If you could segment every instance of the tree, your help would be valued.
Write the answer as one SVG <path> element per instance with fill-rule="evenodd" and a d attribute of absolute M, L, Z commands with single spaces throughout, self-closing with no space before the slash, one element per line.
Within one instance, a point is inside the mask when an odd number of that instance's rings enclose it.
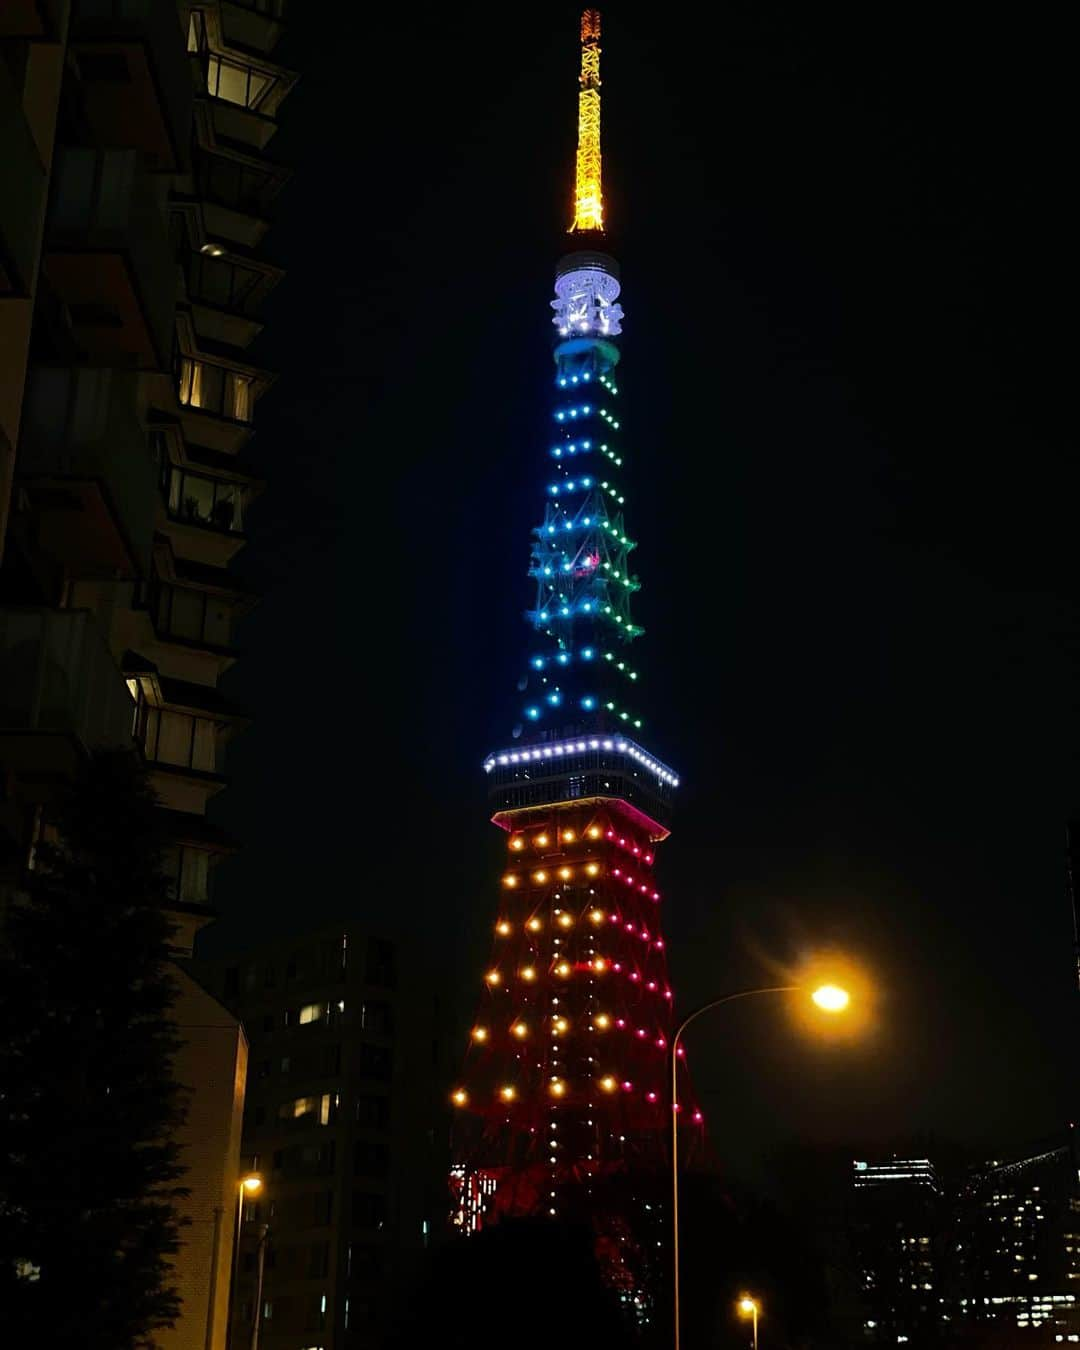
<path fill-rule="evenodd" d="M 153 1331 L 174 1322 L 179 1300 L 170 1285 L 168 1257 L 178 1246 L 178 1222 L 173 1206 L 182 1170 L 173 1136 L 183 1117 L 182 1090 L 173 1082 L 171 1061 L 178 1044 L 169 1013 L 174 992 L 167 972 L 169 933 L 155 800 L 142 767 L 132 754 L 109 752 L 92 756 L 81 778 L 50 811 L 54 841 L 40 846 L 24 887 L 8 904 L 0 935 L 0 1317 L 10 1344 L 44 1343 L 83 1350 L 132 1350 L 153 1345 Z"/>

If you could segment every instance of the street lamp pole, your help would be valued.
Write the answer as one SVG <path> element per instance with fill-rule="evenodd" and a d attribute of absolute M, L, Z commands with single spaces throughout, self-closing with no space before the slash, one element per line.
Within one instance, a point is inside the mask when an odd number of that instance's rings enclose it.
<path fill-rule="evenodd" d="M 752 1310 L 752 1324 L 753 1350 L 758 1350 L 758 1307 L 755 1300 Z"/>
<path fill-rule="evenodd" d="M 679 1203 L 678 1144 L 679 1101 L 678 1094 L 678 1050 L 681 1038 L 687 1027 L 701 1015 L 724 1004 L 755 996 L 788 993 L 798 990 L 802 986 L 791 985 L 750 989 L 725 995 L 710 1001 L 690 1013 L 678 1026 L 671 1040 L 670 1051 L 671 1158 L 672 1162 L 672 1226 L 673 1274 L 674 1350 L 681 1350 Z M 756 1312 L 755 1308 L 754 1323 L 755 1350 L 756 1346 Z"/>

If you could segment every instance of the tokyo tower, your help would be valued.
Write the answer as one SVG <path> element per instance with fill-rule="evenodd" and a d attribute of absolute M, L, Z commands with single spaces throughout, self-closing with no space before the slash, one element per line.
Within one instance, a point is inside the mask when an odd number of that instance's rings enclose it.
<path fill-rule="evenodd" d="M 535 586 L 513 743 L 484 760 L 496 825 L 505 832 L 506 853 L 492 943 L 462 1074 L 454 1090 L 456 1224 L 469 1233 L 504 1216 L 587 1216 L 614 1282 L 632 1290 L 642 1283 L 632 1254 L 640 1224 L 628 1196 L 644 1196 L 649 1187 L 631 1182 L 663 1175 L 671 1118 L 666 1075 L 673 1002 L 662 930 L 663 895 L 654 873 L 656 849 L 666 837 L 677 775 L 649 750 L 639 681 L 631 651 L 643 630 L 633 621 L 632 598 L 640 585 L 630 563 L 635 544 L 625 519 L 630 465 L 620 406 L 619 339 L 623 317 L 618 263 L 607 253 L 601 171 L 599 13 L 588 9 L 583 16 L 572 248 L 556 267 L 550 425 L 541 445 L 547 464 L 542 518 L 533 531 L 530 570 Z M 701 1118 L 688 1085 L 680 1089 L 682 1129 L 700 1131 Z"/>

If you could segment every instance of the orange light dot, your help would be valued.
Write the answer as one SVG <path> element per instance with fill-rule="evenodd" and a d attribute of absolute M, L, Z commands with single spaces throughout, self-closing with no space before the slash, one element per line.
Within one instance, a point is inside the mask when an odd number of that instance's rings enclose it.
<path fill-rule="evenodd" d="M 490 970 L 484 977 L 487 984 L 493 987 L 498 986 L 501 982 L 502 978 L 500 973 L 496 970 Z"/>
<path fill-rule="evenodd" d="M 509 922 L 505 920 L 501 920 L 496 926 L 496 931 L 499 936 L 508 936 L 512 933 L 512 928 Z"/>
<path fill-rule="evenodd" d="M 561 961 L 554 967 L 555 974 L 562 978 L 568 978 L 573 971 L 569 963 L 565 961 Z"/>
<path fill-rule="evenodd" d="M 594 1016 L 594 1025 L 597 1029 L 604 1030 L 610 1028 L 611 1020 L 609 1015 L 602 1013 Z"/>
<path fill-rule="evenodd" d="M 591 965 L 594 972 L 598 974 L 602 974 L 606 972 L 608 964 L 605 958 L 601 957 L 597 957 L 592 960 Z"/>
<path fill-rule="evenodd" d="M 535 980 L 536 976 L 536 971 L 534 967 L 530 966 L 527 966 L 521 969 L 520 974 L 521 979 L 527 982 L 531 982 Z"/>
<path fill-rule="evenodd" d="M 460 1088 L 454 1091 L 451 1095 L 451 1099 L 454 1105 L 459 1107 L 463 1107 L 467 1105 L 469 1100 L 467 1092 L 464 1089 Z"/>
<path fill-rule="evenodd" d="M 516 887 L 519 883 L 518 877 L 514 874 L 506 874 L 503 879 L 504 886 L 511 889 Z"/>
<path fill-rule="evenodd" d="M 542 927 L 542 923 L 540 919 L 534 916 L 527 921 L 526 928 L 531 932 L 539 932 Z"/>
<path fill-rule="evenodd" d="M 544 848 L 548 846 L 549 838 L 546 833 L 541 833 L 536 836 L 535 843 L 537 847 Z"/>
<path fill-rule="evenodd" d="M 552 1096 L 557 1097 L 561 1097 L 565 1095 L 567 1089 L 564 1080 L 557 1078 L 553 1078 L 549 1084 L 549 1091 Z"/>
<path fill-rule="evenodd" d="M 475 1026 L 472 1031 L 472 1039 L 478 1042 L 483 1042 L 487 1040 L 488 1036 L 488 1032 L 486 1028 L 482 1026 Z"/>
<path fill-rule="evenodd" d="M 521 835 L 517 835 L 512 837 L 509 843 L 509 847 L 515 851 L 521 851 L 525 846 L 525 842 Z"/>
<path fill-rule="evenodd" d="M 528 1028 L 526 1024 L 522 1022 L 515 1022 L 511 1028 L 511 1033 L 518 1039 L 525 1039 L 528 1035 Z"/>
<path fill-rule="evenodd" d="M 566 929 L 572 926 L 574 921 L 572 916 L 569 914 L 564 912 L 558 916 L 557 921 L 560 927 Z"/>
<path fill-rule="evenodd" d="M 568 829 L 562 832 L 562 839 L 564 843 L 571 843 L 575 841 L 576 836 L 573 830 Z"/>
<path fill-rule="evenodd" d="M 598 839 L 601 837 L 602 833 L 601 827 L 594 825 L 589 828 L 588 833 L 589 838 L 594 839 Z"/>
<path fill-rule="evenodd" d="M 538 884 L 543 884 L 547 879 L 546 871 L 540 870 L 534 873 L 533 879 Z"/>
<path fill-rule="evenodd" d="M 505 1085 L 500 1088 L 499 1095 L 504 1102 L 511 1102 L 515 1100 L 517 1095 L 516 1090 L 512 1085 Z"/>
<path fill-rule="evenodd" d="M 605 915 L 603 911 L 599 909 L 593 909 L 589 915 L 590 921 L 595 925 L 601 925 L 605 919 Z"/>
<path fill-rule="evenodd" d="M 614 1076 L 609 1074 L 602 1077 L 599 1081 L 599 1086 L 605 1093 L 610 1093 L 616 1090 L 618 1085 L 617 1080 Z"/>
<path fill-rule="evenodd" d="M 560 879 L 567 881 L 571 879 L 573 874 L 571 867 L 565 867 L 560 868 L 558 872 Z"/>
<path fill-rule="evenodd" d="M 564 1034 L 569 1029 L 569 1022 L 567 1018 L 561 1016 L 557 1016 L 552 1019 L 552 1030 L 554 1035 Z"/>
<path fill-rule="evenodd" d="M 599 865 L 595 863 L 589 863 L 586 867 L 586 871 L 589 876 L 596 876 L 599 872 Z"/>

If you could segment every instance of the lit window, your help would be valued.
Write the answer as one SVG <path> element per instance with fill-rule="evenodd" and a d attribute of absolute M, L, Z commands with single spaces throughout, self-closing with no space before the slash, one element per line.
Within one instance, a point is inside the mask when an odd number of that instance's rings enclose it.
<path fill-rule="evenodd" d="M 299 1011 L 298 1020 L 301 1025 L 309 1024 L 321 1020 L 324 1015 L 324 1006 L 321 1004 L 309 1004 L 301 1007 Z"/>

